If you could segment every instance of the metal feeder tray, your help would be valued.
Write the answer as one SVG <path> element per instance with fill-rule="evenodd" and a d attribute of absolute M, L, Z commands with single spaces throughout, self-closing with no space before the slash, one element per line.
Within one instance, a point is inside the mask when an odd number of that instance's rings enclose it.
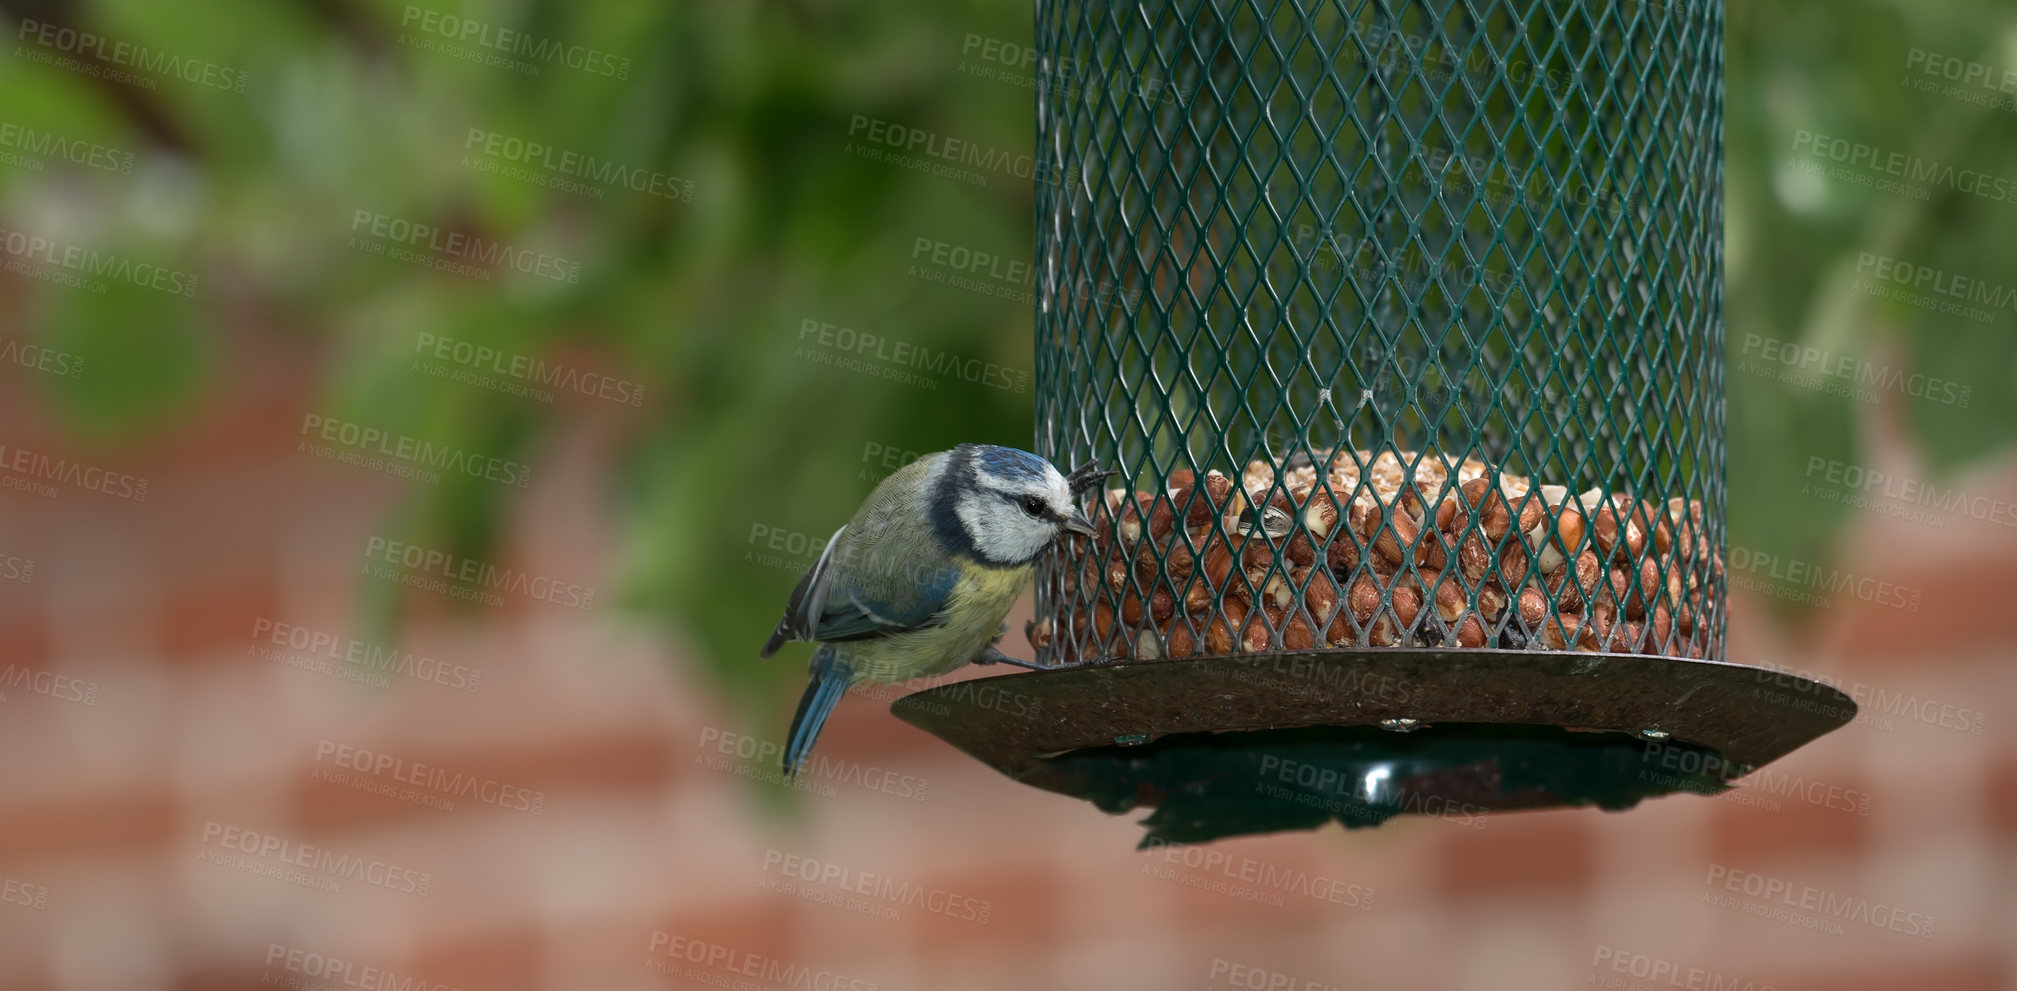
<path fill-rule="evenodd" d="M 1321 826 L 1335 820 L 1348 827 L 1376 825 L 1400 813 L 1465 820 L 1498 812 L 1593 805 L 1611 811 L 1631 808 L 1644 798 L 1684 791 L 1707 794 L 1853 719 L 1858 707 L 1831 686 L 1760 667 L 1707 660 L 1565 651 L 1385 649 L 1264 654 L 1062 668 L 937 686 L 894 701 L 893 713 L 1022 783 L 1090 801 L 1109 814 L 1154 806 L 1143 847 Z"/>

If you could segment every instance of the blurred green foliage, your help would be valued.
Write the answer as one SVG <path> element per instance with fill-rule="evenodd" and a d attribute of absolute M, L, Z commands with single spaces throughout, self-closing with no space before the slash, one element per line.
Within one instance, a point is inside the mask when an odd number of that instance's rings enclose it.
<path fill-rule="evenodd" d="M 1033 224 L 1030 179 L 994 169 L 982 185 L 910 170 L 850 151 L 858 129 L 879 120 L 1024 156 L 1032 151 L 1035 67 L 1018 64 L 1031 32 L 1029 7 L 1011 4 L 611 3 L 322 0 L 297 2 L 3 1 L 12 50 L 0 53 L 0 122 L 132 152 L 132 173 L 59 163 L 0 165 L 0 223 L 198 275 L 194 297 L 115 284 L 102 294 L 24 280 L 19 335 L 87 356 L 89 375 L 29 380 L 70 431 L 89 443 L 139 445 L 171 431 L 255 371 L 233 343 L 259 334 L 301 342 L 325 358 L 318 411 L 454 447 L 547 463 L 567 421 L 598 406 L 563 400 L 551 406 L 413 371 L 415 343 L 426 332 L 609 370 L 648 387 L 607 486 L 620 525 L 624 603 L 689 632 L 718 683 L 776 727 L 801 672 L 792 656 L 762 663 L 753 656 L 802 566 L 887 469 L 869 446 L 925 452 L 966 440 L 1029 443 L 1031 395 L 942 375 L 909 385 L 806 358 L 800 329 L 812 320 L 1029 372 L 1032 310 L 1008 277 L 979 276 L 989 293 L 936 282 L 919 238 L 1027 263 Z M 1940 470 L 1953 470 L 2005 445 L 2017 410 L 2012 313 L 1978 324 L 1851 290 L 1861 252 L 2007 282 L 2015 206 L 1940 187 L 1925 201 L 1798 172 L 1791 141 L 1804 128 L 1984 170 L 2017 172 L 2017 116 L 1901 85 L 1913 47 L 2017 68 L 2016 14 L 1985 1 L 1945 4 L 1805 2 L 1733 5 L 1728 13 L 1728 336 L 1733 364 L 1749 334 L 1811 345 L 1971 384 L 1967 408 L 1889 394 L 1875 407 L 1733 369 L 1728 376 L 1733 540 L 1761 550 L 1823 561 L 1846 508 L 1795 496 L 1810 455 L 1856 460 L 1875 419 L 1896 410 Z M 360 210 L 496 239 L 581 262 L 576 283 L 500 273 L 490 281 L 428 269 L 353 246 Z M 484 171 L 471 153 L 474 133 L 498 133 L 691 181 L 690 201 L 610 187 L 600 199 Z M 518 490 L 453 477 L 414 490 L 388 529 L 418 543 L 491 556 Z M 47 62 L 32 23 L 56 22 L 158 52 L 244 72 L 243 93 L 140 71 L 156 85 L 112 82 Z M 442 15 L 627 59 L 621 76 L 546 62 L 532 75 L 441 53 L 425 19 Z M 813 550 L 780 556 L 752 532 L 803 533 Z M 368 624 L 392 622 L 398 597 L 378 586 Z"/>
<path fill-rule="evenodd" d="M 1924 482 L 1951 484 L 1953 472 L 2007 445 L 2017 425 L 2017 315 L 2007 303 L 1986 324 L 1870 294 L 1864 254 L 1885 257 L 2016 288 L 2017 202 L 1991 199 L 1948 185 L 1913 183 L 1931 192 L 1925 200 L 1798 168 L 1821 159 L 1795 146 L 1802 132 L 1849 140 L 1948 167 L 2006 177 L 2017 187 L 2017 93 L 2002 93 L 2000 109 L 1919 89 L 1927 53 L 1975 63 L 1998 74 L 2017 69 L 2017 11 L 1996 3 L 1731 3 L 1726 38 L 1726 313 L 1731 537 L 1733 544 L 1817 563 L 1829 562 L 1835 534 L 1854 508 L 1802 495 L 1813 456 L 1871 466 L 1865 454 L 1873 431 L 1889 419 L 1904 429 L 1927 460 Z M 1973 390 L 1966 405 L 1877 387 L 1877 403 L 1741 371 L 1747 340 L 1753 336 L 1816 348 L 1855 369 L 1931 376 Z M 1831 385 L 1853 385 L 1853 372 L 1819 379 Z M 1857 165 L 1849 174 L 1881 179 L 1882 174 Z M 1999 95 L 1974 83 L 1962 89 L 1991 98 Z"/>

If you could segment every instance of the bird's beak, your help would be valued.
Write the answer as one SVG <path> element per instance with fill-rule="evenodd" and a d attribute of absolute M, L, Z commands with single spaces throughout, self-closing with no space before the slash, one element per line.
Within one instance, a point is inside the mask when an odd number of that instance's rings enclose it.
<path fill-rule="evenodd" d="M 1065 519 L 1063 523 L 1064 529 L 1072 532 L 1090 537 L 1096 534 L 1095 526 L 1082 509 L 1074 508 L 1070 516 Z"/>

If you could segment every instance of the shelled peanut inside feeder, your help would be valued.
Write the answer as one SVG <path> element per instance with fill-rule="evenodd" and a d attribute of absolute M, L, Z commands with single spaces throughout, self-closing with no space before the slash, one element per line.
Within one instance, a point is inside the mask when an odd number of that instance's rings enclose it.
<path fill-rule="evenodd" d="M 1172 2 L 1039 4 L 1036 46 L 1046 65 L 1079 67 L 1067 84 L 1038 88 L 1037 215 L 1037 450 L 1056 462 L 1116 469 L 1116 487 L 1089 507 L 1102 529 L 1042 569 L 1028 640 L 1046 671 L 994 680 L 1025 704 L 986 710 L 937 688 L 898 702 L 893 710 L 1012 777 L 1117 811 L 1152 806 L 1151 837 L 1187 841 L 1462 806 L 1478 813 L 1566 805 L 1624 808 L 1650 795 L 1714 789 L 1849 720 L 1855 705 L 1832 689 L 1803 682 L 1797 708 L 1750 667 L 1726 663 L 1720 213 L 1721 5 L 1514 0 L 1484 9 L 1419 0 L 1365 5 Z M 1154 100 L 1129 80 L 1159 79 Z"/>
<path fill-rule="evenodd" d="M 1109 519 L 1092 553 L 1081 558 L 1079 584 L 1108 592 L 1069 614 L 1071 633 L 1059 653 L 1068 664 L 1084 642 L 1099 656 L 1127 655 L 1137 660 L 1336 647 L 1444 646 L 1599 650 L 1700 657 L 1720 653 L 1707 621 L 1717 610 L 1723 561 L 1704 539 L 1700 501 L 1642 499 L 1595 489 L 1572 495 L 1563 486 L 1539 485 L 1475 459 L 1453 463 L 1411 452 L 1330 451 L 1282 469 L 1266 461 L 1250 462 L 1238 484 L 1222 473 L 1179 470 L 1162 492 L 1110 489 L 1103 506 Z M 1030 642 L 1041 654 L 1056 641 L 1049 618 L 1030 624 Z"/>

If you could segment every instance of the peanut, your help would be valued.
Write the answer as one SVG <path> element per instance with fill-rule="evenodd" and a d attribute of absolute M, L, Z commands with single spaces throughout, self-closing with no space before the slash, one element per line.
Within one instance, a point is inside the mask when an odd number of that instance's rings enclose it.
<path fill-rule="evenodd" d="M 1585 519 L 1582 513 L 1571 505 L 1563 504 L 1558 509 L 1553 533 L 1547 534 L 1545 543 L 1541 544 L 1535 562 L 1542 574 L 1551 574 L 1557 570 L 1573 555 L 1579 553 L 1585 532 Z"/>
<path fill-rule="evenodd" d="M 1310 617 L 1319 624 L 1327 624 L 1336 612 L 1338 604 L 1338 587 L 1330 572 L 1325 569 L 1314 569 L 1310 575 L 1304 593 L 1305 608 Z"/>
<path fill-rule="evenodd" d="M 1086 553 L 1072 560 L 1064 588 L 1077 604 L 1024 630 L 1033 648 L 1053 659 L 1123 655 L 1143 660 L 1352 644 L 1533 647 L 1717 656 L 1721 648 L 1708 629 L 1724 572 L 1719 549 L 1709 545 L 1702 502 L 1593 490 L 1580 493 L 1507 473 L 1481 460 L 1383 450 L 1375 454 L 1342 448 L 1300 455 L 1280 464 L 1255 459 L 1236 480 L 1219 471 L 1173 469 L 1160 493 L 1117 488 L 1099 494 L 1108 517 Z"/>
<path fill-rule="evenodd" d="M 1545 577 L 1545 583 L 1548 591 L 1556 595 L 1560 610 L 1567 612 L 1580 612 L 1588 596 L 1596 594 L 1602 567 L 1595 553 L 1585 551 L 1576 558 L 1576 566 L 1572 568 L 1562 568 Z"/>

